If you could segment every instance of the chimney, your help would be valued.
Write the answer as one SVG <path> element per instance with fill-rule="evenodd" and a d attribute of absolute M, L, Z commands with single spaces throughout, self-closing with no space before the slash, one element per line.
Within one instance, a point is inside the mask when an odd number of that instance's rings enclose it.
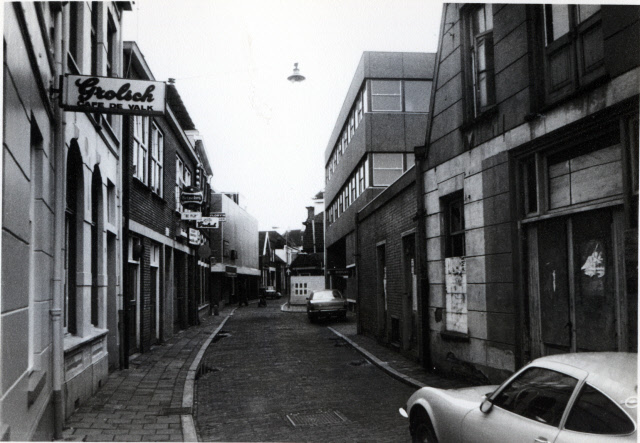
<path fill-rule="evenodd" d="M 312 206 L 311 206 L 306 207 L 306 208 L 308 212 L 307 222 L 309 222 L 313 220 L 314 219 L 315 211 L 314 207 Z"/>

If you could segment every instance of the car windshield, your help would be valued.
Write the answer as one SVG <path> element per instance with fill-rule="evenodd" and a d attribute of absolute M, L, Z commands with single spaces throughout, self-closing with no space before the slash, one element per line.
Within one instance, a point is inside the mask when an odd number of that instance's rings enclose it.
<path fill-rule="evenodd" d="M 340 292 L 336 290 L 327 290 L 329 291 L 324 291 L 314 292 L 312 295 L 311 299 L 317 301 L 330 301 L 336 299 L 342 299 L 342 296 Z"/>

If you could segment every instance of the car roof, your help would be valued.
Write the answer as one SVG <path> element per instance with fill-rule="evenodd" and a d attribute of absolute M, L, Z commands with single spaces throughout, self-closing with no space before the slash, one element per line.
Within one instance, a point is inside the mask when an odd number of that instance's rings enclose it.
<path fill-rule="evenodd" d="M 536 359 L 533 363 L 553 362 L 578 368 L 588 372 L 586 379 L 587 383 L 604 392 L 618 402 L 623 403 L 629 396 L 637 396 L 637 385 L 638 357 L 637 353 L 611 352 L 590 352 L 586 353 L 560 354 L 547 356 Z"/>

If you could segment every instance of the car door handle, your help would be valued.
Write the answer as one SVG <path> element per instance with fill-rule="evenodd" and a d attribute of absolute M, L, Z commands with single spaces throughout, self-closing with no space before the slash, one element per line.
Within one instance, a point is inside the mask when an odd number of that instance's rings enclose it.
<path fill-rule="evenodd" d="M 535 443 L 549 443 L 549 442 L 546 438 L 542 437 L 539 437 L 534 440 Z"/>

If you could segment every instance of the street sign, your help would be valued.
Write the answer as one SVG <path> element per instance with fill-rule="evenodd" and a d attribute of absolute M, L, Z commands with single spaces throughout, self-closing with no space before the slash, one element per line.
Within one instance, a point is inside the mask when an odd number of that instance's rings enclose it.
<path fill-rule="evenodd" d="M 210 212 L 209 216 L 212 217 L 216 217 L 221 221 L 225 221 L 226 219 L 226 214 L 223 212 Z"/>
<path fill-rule="evenodd" d="M 202 219 L 202 216 L 201 212 L 182 212 L 181 215 L 181 220 L 197 220 L 195 221 Z"/>
<path fill-rule="evenodd" d="M 219 228 L 220 224 L 220 221 L 218 217 L 202 217 L 201 219 L 197 221 L 197 228 Z"/>
<path fill-rule="evenodd" d="M 165 109 L 166 84 L 164 82 L 81 75 L 65 74 L 63 81 L 62 108 L 66 111 L 89 112 L 96 112 L 105 114 L 138 115 L 164 115 Z"/>

